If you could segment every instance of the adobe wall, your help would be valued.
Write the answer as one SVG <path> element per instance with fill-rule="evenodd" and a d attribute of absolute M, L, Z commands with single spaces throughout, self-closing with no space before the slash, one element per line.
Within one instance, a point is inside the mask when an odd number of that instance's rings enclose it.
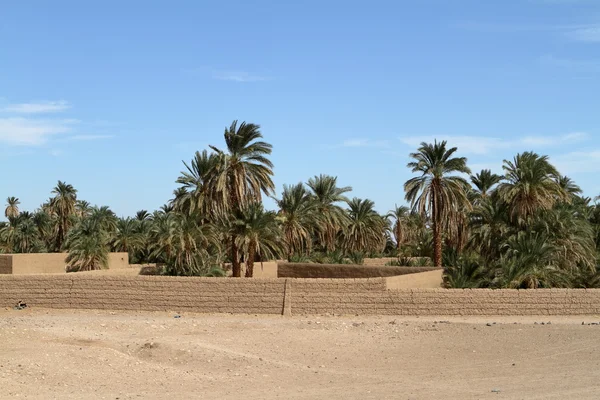
<path fill-rule="evenodd" d="M 386 278 L 386 288 L 389 290 L 410 289 L 425 288 L 441 288 L 443 283 L 443 276 L 444 270 L 442 268 L 425 272 L 389 277 Z"/>
<path fill-rule="evenodd" d="M 359 265 L 339 264 L 296 263 L 282 262 L 278 264 L 278 278 L 337 278 L 341 279 L 358 278 L 369 278 L 395 276 L 409 274 L 413 274 L 435 270 L 433 267 L 394 267 L 390 266 L 380 267 L 375 267 Z"/>
<path fill-rule="evenodd" d="M 11 307 L 21 300 L 31 307 L 54 308 L 166 311 L 190 311 L 208 313 L 228 313 L 281 314 L 283 309 L 284 280 L 270 279 L 272 280 L 233 278 L 203 278 L 151 276 L 99 276 L 73 273 L 61 275 L 10 275 L 0 276 L 0 307 Z"/>
<path fill-rule="evenodd" d="M 29 253 L 27 254 L 12 254 L 0 255 L 0 273 L 11 273 L 16 275 L 35 274 L 58 273 L 65 273 L 65 270 L 67 253 Z M 109 253 L 109 269 L 117 269 L 128 268 L 129 264 L 128 253 L 124 252 L 122 253 Z M 11 272 L 3 272 L 2 263 L 7 263 L 7 259 L 11 260 L 12 269 Z"/>
<path fill-rule="evenodd" d="M 158 276 L 100 276 L 85 274 L 63 274 L 59 275 L 0 275 L 0 307 L 12 307 L 20 300 L 32 307 L 55 308 L 135 310 L 217 313 L 282 314 L 285 310 L 288 315 L 319 314 L 398 315 L 421 316 L 471 315 L 600 315 L 600 289 L 540 289 L 536 290 L 442 289 L 408 289 L 388 290 L 386 278 L 355 279 L 268 279 L 172 277 Z"/>
<path fill-rule="evenodd" d="M 398 261 L 399 257 L 383 257 L 379 258 L 365 258 L 363 261 L 363 265 L 367 266 L 376 267 L 381 267 L 385 266 L 389 263 L 391 262 Z M 412 261 L 417 261 L 423 258 L 427 258 L 431 264 L 431 259 L 430 259 L 426 257 L 410 257 L 408 258 Z"/>
<path fill-rule="evenodd" d="M 0 255 L 0 274 L 12 274 L 12 257 L 9 255 Z"/>

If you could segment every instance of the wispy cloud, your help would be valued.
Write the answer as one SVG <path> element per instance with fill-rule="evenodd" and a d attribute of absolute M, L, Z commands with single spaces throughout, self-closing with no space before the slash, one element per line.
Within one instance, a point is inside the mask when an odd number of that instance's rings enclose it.
<path fill-rule="evenodd" d="M 271 78 L 264 76 L 256 75 L 243 71 L 213 71 L 212 75 L 214 79 L 221 80 L 239 82 L 256 82 L 269 80 Z"/>
<path fill-rule="evenodd" d="M 34 146 L 44 144 L 52 137 L 59 134 L 65 134 L 71 132 L 73 128 L 79 121 L 72 119 L 39 120 L 21 117 L 11 117 L 7 118 L 0 118 L 0 141 L 12 145 L 25 145 Z"/>
<path fill-rule="evenodd" d="M 519 139 L 513 140 L 507 140 L 500 137 L 447 135 L 431 136 L 415 136 L 401 137 L 400 141 L 416 149 L 423 142 L 432 143 L 436 140 L 438 141 L 446 140 L 450 146 L 457 147 L 461 153 L 466 154 L 483 155 L 491 153 L 500 149 L 523 149 L 528 150 L 532 147 L 536 148 L 565 145 L 579 143 L 588 139 L 590 135 L 584 132 L 572 132 L 567 134 L 555 136 L 525 136 Z"/>
<path fill-rule="evenodd" d="M 594 150 L 572 152 L 556 156 L 552 160 L 556 167 L 564 174 L 585 173 L 595 173 L 600 172 L 600 149 L 592 149 Z"/>
<path fill-rule="evenodd" d="M 591 43 L 596 42 L 600 42 L 600 24 L 591 26 L 576 28 L 572 30 L 567 32 L 567 36 L 574 40 L 584 42 L 589 42 Z"/>
<path fill-rule="evenodd" d="M 67 110 L 72 107 L 69 103 L 63 100 L 58 101 L 51 101 L 35 102 L 14 104 L 10 104 L 0 109 L 3 112 L 23 114 L 29 114 L 52 113 L 62 112 Z"/>

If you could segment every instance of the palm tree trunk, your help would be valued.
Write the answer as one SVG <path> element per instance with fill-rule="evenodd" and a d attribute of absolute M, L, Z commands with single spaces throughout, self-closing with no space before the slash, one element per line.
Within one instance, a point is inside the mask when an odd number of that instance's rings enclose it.
<path fill-rule="evenodd" d="M 437 267 L 442 267 L 442 239 L 441 230 L 438 222 L 434 220 L 433 222 L 434 246 L 434 265 Z"/>
<path fill-rule="evenodd" d="M 241 266 L 239 258 L 239 250 L 235 242 L 235 235 L 232 235 L 231 240 L 231 247 L 232 269 L 232 276 L 235 277 L 241 277 Z"/>
<path fill-rule="evenodd" d="M 249 278 L 253 277 L 253 269 L 255 256 L 256 252 L 255 249 L 255 245 L 251 243 L 248 250 L 248 257 L 246 261 L 246 273 L 244 277 Z"/>

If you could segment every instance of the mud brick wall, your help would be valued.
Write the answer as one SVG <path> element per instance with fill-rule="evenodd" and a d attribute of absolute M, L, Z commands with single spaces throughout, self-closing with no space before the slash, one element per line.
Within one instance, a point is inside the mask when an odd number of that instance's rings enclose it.
<path fill-rule="evenodd" d="M 336 286 L 327 291 L 322 290 L 326 285 L 322 282 L 321 287 L 308 283 L 304 284 L 294 280 L 291 292 L 292 314 L 322 314 L 326 313 L 341 314 L 376 315 L 436 316 L 451 315 L 585 315 L 600 314 L 600 289 L 574 289 L 504 290 L 476 289 L 405 289 L 381 291 L 368 289 L 364 286 L 349 282 L 348 287 Z"/>
<path fill-rule="evenodd" d="M 131 310 L 162 311 L 189 311 L 209 313 L 244 313 L 281 314 L 283 309 L 284 280 L 201 278 L 147 276 L 97 276 L 70 274 L 49 276 L 0 276 L 0 306 L 11 307 L 21 300 L 31 307 L 56 308 Z"/>
<path fill-rule="evenodd" d="M 217 313 L 283 314 L 284 310 L 293 315 L 330 313 L 337 314 L 433 316 L 458 315 L 600 315 L 600 289 L 550 289 L 528 290 L 446 289 L 408 289 L 388 290 L 387 278 L 355 279 L 289 279 L 199 278 L 148 276 L 101 276 L 66 274 L 56 275 L 0 276 L 0 307 L 12 307 L 20 300 L 32 307 L 53 308 L 132 310 Z"/>

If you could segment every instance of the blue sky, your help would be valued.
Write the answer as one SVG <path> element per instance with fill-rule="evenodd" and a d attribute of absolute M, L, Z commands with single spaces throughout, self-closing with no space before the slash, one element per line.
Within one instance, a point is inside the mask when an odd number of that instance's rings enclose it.
<path fill-rule="evenodd" d="M 503 160 L 528 149 L 549 155 L 562 172 L 573 177 L 590 197 L 600 194 L 600 27 L 600 0 L 567 0 L 275 1 L 98 1 L 5 1 L 0 9 L 0 167 L 3 171 L 0 198 L 19 196 L 25 209 L 32 210 L 48 198 L 58 179 L 74 184 L 82 198 L 99 205 L 108 205 L 120 215 L 131 215 L 138 209 L 156 209 L 170 198 L 183 162 L 209 144 L 223 146 L 222 132 L 235 118 L 260 124 L 266 140 L 272 143 L 278 195 L 283 184 L 304 181 L 318 173 L 336 175 L 341 185 L 353 185 L 355 196 L 372 198 L 381 213 L 404 201 L 403 184 L 411 175 L 406 167 L 409 153 L 422 141 L 445 139 L 467 158 L 472 169 L 490 168 L 500 173 Z"/>

